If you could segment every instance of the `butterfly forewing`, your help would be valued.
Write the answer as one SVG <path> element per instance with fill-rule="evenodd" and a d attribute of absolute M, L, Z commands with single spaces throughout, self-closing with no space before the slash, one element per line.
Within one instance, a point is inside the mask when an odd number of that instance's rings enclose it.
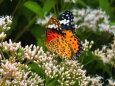
<path fill-rule="evenodd" d="M 61 29 L 61 26 L 59 20 L 54 16 L 52 16 L 49 21 L 47 27 L 48 29 L 53 30 L 57 30 L 57 31 Z"/>

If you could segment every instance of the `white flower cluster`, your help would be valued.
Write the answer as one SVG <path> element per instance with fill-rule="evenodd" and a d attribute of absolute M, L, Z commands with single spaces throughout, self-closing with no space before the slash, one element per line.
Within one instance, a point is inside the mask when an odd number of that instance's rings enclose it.
<path fill-rule="evenodd" d="M 111 77 L 109 80 L 108 78 L 108 84 L 109 82 L 108 86 L 115 86 L 115 79 L 114 81 Z"/>
<path fill-rule="evenodd" d="M 43 69 L 48 80 L 49 79 L 57 79 L 58 82 L 56 83 L 62 86 L 65 84 L 67 86 L 74 85 L 76 81 L 77 79 L 79 83 L 79 84 L 83 84 L 86 80 L 86 76 L 85 75 L 86 71 L 82 70 L 82 66 L 76 61 L 64 59 L 62 60 L 64 61 L 60 62 L 58 60 L 59 58 L 55 55 L 51 55 L 49 52 L 45 53 L 44 52 L 42 48 L 34 46 L 35 45 L 29 45 L 31 46 L 27 46 L 24 48 L 25 54 L 25 56 L 24 56 L 26 59 L 31 61 L 32 60 L 36 63 L 37 63 L 40 68 Z"/>
<path fill-rule="evenodd" d="M 36 86 L 41 85 L 39 86 L 44 86 L 43 83 L 43 79 L 39 78 L 41 77 L 36 74 L 31 72 L 32 71 L 26 71 L 29 69 L 27 65 L 23 64 L 22 64 L 19 62 L 15 62 L 8 60 L 2 60 L 2 63 L 0 69 L 0 86 L 12 86 L 10 85 L 17 86 Z"/>
<path fill-rule="evenodd" d="M 60 75 L 60 78 L 58 78 L 58 81 L 61 85 L 62 86 L 65 84 L 67 86 L 71 86 L 75 85 L 76 81 L 78 81 L 78 84 L 81 86 L 83 84 L 85 86 L 86 80 L 86 75 L 85 77 L 86 72 L 87 71 L 83 70 L 81 65 L 76 61 L 69 60 L 65 59 L 65 61 L 59 64 L 58 72 L 57 73 L 59 77 Z"/>
<path fill-rule="evenodd" d="M 10 29 L 11 27 L 10 26 L 12 22 L 12 20 L 11 16 L 7 16 L 3 17 L 0 17 L 0 30 L 1 28 L 3 32 L 5 29 L 5 31 Z"/>
<path fill-rule="evenodd" d="M 47 78 L 51 79 L 55 79 L 57 80 L 57 84 L 61 86 L 65 85 L 68 86 L 73 85 L 77 82 L 75 81 L 78 80 L 80 86 L 82 84 L 86 81 L 86 77 L 85 75 L 86 71 L 82 70 L 82 66 L 76 61 L 75 61 L 64 59 L 62 63 L 61 61 L 60 63 L 55 59 L 51 59 L 50 57 L 49 61 L 47 58 L 46 61 L 42 62 L 38 61 L 39 60 L 35 61 L 39 64 L 39 63 L 43 63 L 40 65 L 45 71 L 45 75 L 46 73 Z"/>
<path fill-rule="evenodd" d="M 115 65 L 115 36 L 112 44 L 111 43 L 111 48 L 106 47 L 108 46 L 103 46 L 102 50 L 100 50 L 98 49 L 93 52 L 95 55 L 100 56 L 101 60 L 105 63 L 108 63 L 113 65 L 114 67 Z"/>
<path fill-rule="evenodd" d="M 7 35 L 3 32 L 1 32 L 0 35 L 0 40 L 3 40 L 6 36 Z"/>
<path fill-rule="evenodd" d="M 81 45 L 83 45 L 83 49 L 84 51 L 88 51 L 90 48 L 91 50 L 91 48 L 94 43 L 94 41 L 88 42 L 90 41 L 85 40 L 83 44 Z"/>
<path fill-rule="evenodd" d="M 19 64 L 17 63 L 12 63 L 7 60 L 4 62 L 2 62 L 1 67 L 2 72 L 1 70 L 2 74 L 3 72 L 2 76 L 3 74 L 3 79 L 8 79 L 12 78 L 19 79 L 21 76 L 21 74 L 17 67 Z"/>
<path fill-rule="evenodd" d="M 39 86 L 44 86 L 43 82 L 45 81 L 37 74 L 30 71 L 28 65 L 27 67 L 26 63 L 24 64 L 23 62 L 23 65 L 21 61 L 21 64 L 19 59 L 20 57 L 18 59 L 18 54 L 22 54 L 19 56 L 23 56 L 24 59 L 24 50 L 26 50 L 22 47 L 21 48 L 21 43 L 20 42 L 18 43 L 12 43 L 11 39 L 9 42 L 9 43 L 5 41 L 5 42 L 0 43 L 0 51 L 1 49 L 0 54 L 1 65 L 0 68 L 0 86 L 11 86 L 11 85 L 15 86 L 13 85 L 18 86 L 36 86 L 41 85 Z M 22 52 L 18 52 L 20 48 L 22 49 Z M 5 57 L 4 53 L 8 54 L 8 56 L 6 55 Z"/>
<path fill-rule="evenodd" d="M 4 86 L 11 85 L 17 85 L 17 84 L 21 86 L 44 86 L 44 80 L 47 80 L 44 78 L 45 79 L 40 78 L 40 76 L 39 75 L 28 70 L 29 69 L 27 65 L 26 65 L 28 61 L 30 62 L 34 61 L 33 62 L 37 63 L 38 66 L 43 70 L 44 70 L 44 74 L 47 79 L 48 80 L 52 80 L 52 79 L 56 80 L 56 84 L 61 86 L 65 85 L 67 86 L 71 86 L 75 84 L 76 82 L 77 81 L 80 86 L 87 86 L 90 84 L 93 86 L 93 85 L 98 86 L 97 84 L 101 84 L 100 85 L 101 86 L 102 83 L 101 83 L 99 78 L 98 81 L 96 77 L 96 79 L 94 79 L 88 76 L 87 78 L 86 73 L 86 71 L 82 69 L 83 66 L 77 61 L 69 60 L 65 58 L 60 59 L 60 58 L 55 55 L 50 54 L 52 53 L 47 52 L 45 53 L 42 48 L 34 45 L 27 46 L 23 48 L 24 47 L 21 47 L 20 43 L 14 43 L 10 40 L 10 42 L 9 43 L 5 42 L 2 42 L 1 48 L 4 48 L 1 50 L 6 50 L 2 52 L 8 51 L 14 51 L 9 53 L 9 59 L 5 59 L 6 57 L 4 56 L 4 60 L 2 60 L 1 61 L 0 74 L 0 85 L 6 85 Z M 18 58 L 12 56 L 18 55 L 19 48 L 23 49 L 21 50 L 23 51 L 19 53 L 23 56 L 21 57 L 27 60 L 27 62 L 23 63 L 23 64 L 19 62 Z M 0 57 L 2 59 L 2 58 L 4 54 L 2 53 L 1 52 Z M 87 42 L 86 45 L 86 46 L 89 44 L 92 44 Z M 13 48 L 12 49 L 10 48 L 9 47 L 9 46 Z M 15 44 L 15 48 L 14 45 L 14 44 Z M 16 53 L 17 51 L 17 55 Z M 9 44 L 11 45 L 8 45 Z M 16 55 L 13 55 L 14 54 Z"/>
<path fill-rule="evenodd" d="M 74 20 L 78 26 L 79 27 L 83 29 L 89 29 L 93 31 L 106 31 L 110 32 L 115 33 L 115 32 L 112 31 L 114 30 L 113 27 L 115 26 L 111 26 L 110 23 L 109 17 L 106 13 L 101 10 L 88 8 L 86 9 L 73 9 L 72 11 L 74 15 L 75 19 L 74 17 Z"/>
<path fill-rule="evenodd" d="M 5 32 L 11 28 L 10 26 L 12 22 L 12 20 L 11 16 L 6 16 L 4 17 L 0 17 L 0 41 L 2 41 L 6 36 Z"/>
<path fill-rule="evenodd" d="M 17 43 L 12 43 L 11 39 L 10 38 L 9 43 L 7 41 L 0 43 L 0 47 L 4 48 L 3 49 L 3 50 L 12 52 L 16 52 L 20 47 L 21 49 L 21 42 Z"/>
<path fill-rule="evenodd" d="M 103 86 L 103 83 L 101 79 L 104 79 L 100 76 L 95 76 L 97 77 L 87 77 L 87 81 L 90 82 L 86 84 L 88 85 L 82 85 L 85 86 Z"/>

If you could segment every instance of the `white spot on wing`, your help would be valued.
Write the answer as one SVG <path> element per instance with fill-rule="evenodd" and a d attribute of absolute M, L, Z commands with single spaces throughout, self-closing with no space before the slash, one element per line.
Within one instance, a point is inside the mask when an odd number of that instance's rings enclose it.
<path fill-rule="evenodd" d="M 48 25 L 47 28 L 58 28 L 58 25 L 52 24 L 53 25 Z"/>
<path fill-rule="evenodd" d="M 69 20 L 63 19 L 65 20 L 62 20 L 61 19 L 60 24 L 66 24 L 70 22 Z"/>

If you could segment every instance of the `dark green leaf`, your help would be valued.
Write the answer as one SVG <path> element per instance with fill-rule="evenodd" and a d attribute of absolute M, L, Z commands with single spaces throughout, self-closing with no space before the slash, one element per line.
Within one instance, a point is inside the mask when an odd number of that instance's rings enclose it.
<path fill-rule="evenodd" d="M 38 74 L 42 77 L 44 76 L 44 71 L 39 67 L 38 66 L 36 63 L 32 63 L 28 65 L 31 69 L 32 71 L 37 73 Z"/>
<path fill-rule="evenodd" d="M 99 4 L 101 9 L 105 11 L 107 12 L 105 13 L 109 13 L 107 14 L 111 15 L 111 8 L 108 0 L 99 0 Z"/>
<path fill-rule="evenodd" d="M 46 16 L 48 12 L 53 8 L 56 3 L 56 1 L 52 0 L 45 0 L 44 6 L 43 9 L 45 13 Z"/>
<path fill-rule="evenodd" d="M 24 5 L 26 7 L 30 10 L 35 13 L 40 17 L 43 18 L 44 16 L 44 14 L 41 7 L 35 2 L 31 1 L 27 1 Z"/>
<path fill-rule="evenodd" d="M 51 79 L 47 79 L 46 82 L 46 86 L 56 86 L 57 85 L 56 82 L 58 80 L 54 79 L 50 80 Z"/>
<path fill-rule="evenodd" d="M 45 41 L 45 28 L 41 27 L 40 28 L 37 24 L 37 26 L 34 27 L 36 28 L 31 29 L 32 34 L 33 34 L 37 41 L 37 45 L 42 46 L 42 48 L 45 44 L 44 45 Z"/>

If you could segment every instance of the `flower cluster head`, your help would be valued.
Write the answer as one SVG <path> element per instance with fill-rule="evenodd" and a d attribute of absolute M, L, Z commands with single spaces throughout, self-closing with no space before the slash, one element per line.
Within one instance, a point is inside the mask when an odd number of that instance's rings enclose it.
<path fill-rule="evenodd" d="M 0 46 L 3 48 L 3 52 L 6 53 L 6 51 L 11 51 L 9 54 L 10 57 L 6 57 L 8 58 L 7 60 L 5 56 L 3 57 L 4 53 L 0 54 L 1 58 L 0 76 L 0 85 L 14 85 L 25 86 L 29 85 L 34 86 L 44 86 L 45 82 L 47 83 L 47 80 L 55 80 L 55 82 L 57 85 L 64 86 L 62 85 L 70 86 L 75 85 L 75 84 L 77 81 L 80 86 L 88 86 L 89 84 L 93 86 L 93 85 L 98 86 L 98 85 L 101 86 L 102 83 L 101 82 L 100 78 L 92 78 L 88 76 L 86 76 L 86 72 L 87 71 L 83 70 L 83 65 L 81 65 L 78 61 L 70 60 L 69 60 L 65 58 L 60 58 L 55 55 L 48 52 L 45 53 L 42 48 L 43 47 L 40 47 L 33 45 L 23 47 L 19 44 L 21 43 L 13 43 L 10 39 L 10 42 L 2 42 L 4 43 Z M 30 69 L 32 69 L 27 65 L 32 62 L 35 62 L 38 66 L 40 68 L 44 71 L 44 74 L 45 78 L 41 77 L 37 74 L 31 71 Z M 20 56 L 28 61 L 24 62 L 23 63 L 21 59 L 21 62 L 18 57 L 19 56 L 18 54 L 20 53 L 21 54 Z M 13 47 L 13 50 L 9 48 L 8 44 L 10 44 L 10 47 Z M 22 51 L 22 52 L 17 52 L 21 47 Z M 14 45 L 18 45 L 20 46 L 15 46 L 14 48 Z M 15 50 L 15 54 L 14 52 Z"/>
<path fill-rule="evenodd" d="M 37 63 L 38 67 L 40 67 L 43 71 L 44 69 L 44 74 L 47 79 L 52 80 L 50 79 L 55 79 L 57 84 L 61 85 L 63 86 L 64 84 L 68 86 L 73 85 L 78 81 L 79 83 L 79 85 L 86 81 L 86 77 L 85 75 L 86 71 L 82 69 L 82 65 L 76 61 L 70 60 L 64 58 L 59 60 L 59 59 L 60 58 L 55 55 L 48 52 L 45 53 L 42 48 L 37 46 L 33 45 L 22 47 L 20 42 L 18 43 L 13 43 L 10 39 L 10 42 L 6 42 L 6 41 L 1 43 L 0 46 L 2 49 L 2 50 L 4 53 L 0 54 L 1 58 L 1 62 L 2 62 L 0 69 L 1 72 L 0 73 L 1 78 L 0 79 L 0 85 L 11 85 L 11 84 L 15 85 L 20 84 L 22 86 L 30 85 L 32 86 L 36 86 L 38 85 L 43 86 L 44 79 L 43 79 L 37 74 L 30 71 L 31 67 L 30 69 L 27 64 L 31 63 L 29 62 L 33 62 Z M 18 58 L 19 56 L 19 54 L 21 54 L 20 56 L 25 59 L 26 59 L 26 62 L 24 62 Z M 4 54 L 5 53 L 9 55 L 10 56 L 5 56 Z M 20 52 L 18 52 L 20 48 L 21 49 L 23 50 Z M 8 53 L 9 52 L 11 53 Z"/>
<path fill-rule="evenodd" d="M 5 17 L 1 16 L 0 19 L 0 41 L 2 41 L 6 36 L 5 32 L 9 30 L 11 27 L 10 26 L 12 22 L 12 17 L 10 16 L 3 16 Z"/>
<path fill-rule="evenodd" d="M 12 17 L 10 16 L 3 16 L 5 17 L 0 17 L 0 31 L 3 30 L 1 31 L 6 31 L 10 29 L 11 27 L 10 26 L 12 22 Z"/>
<path fill-rule="evenodd" d="M 84 81 L 85 83 L 86 77 L 85 75 L 86 71 L 82 69 L 82 65 L 79 65 L 81 64 L 76 61 L 70 60 L 69 60 L 65 58 L 59 60 L 59 56 L 58 58 L 55 54 L 52 54 L 48 52 L 45 53 L 42 48 L 41 48 L 37 46 L 37 47 L 34 45 L 29 45 L 31 46 L 26 46 L 24 49 L 25 53 L 24 51 L 24 57 L 29 61 L 35 61 L 33 62 L 37 63 L 38 67 L 40 67 L 43 71 L 44 69 L 45 77 L 46 75 L 47 79 L 52 80 L 50 79 L 55 79 L 57 84 L 63 86 L 65 84 L 67 86 L 74 85 L 78 79 L 79 84 L 83 83 Z"/>
<path fill-rule="evenodd" d="M 94 43 L 94 41 L 88 42 L 90 41 L 85 40 L 84 43 L 82 43 L 84 51 L 88 51 L 90 48 L 91 50 L 91 48 Z"/>
<path fill-rule="evenodd" d="M 14 52 L 17 51 L 20 47 L 21 49 L 21 42 L 17 43 L 12 43 L 11 39 L 10 38 L 9 43 L 7 41 L 0 43 L 0 46 L 2 46 L 5 52 L 6 51 Z"/>
<path fill-rule="evenodd" d="M 111 43 L 111 48 L 106 47 L 108 46 L 103 46 L 101 50 L 98 49 L 93 52 L 95 55 L 99 56 L 104 63 L 108 63 L 113 65 L 114 67 L 115 65 L 115 36 L 112 44 Z"/>
<path fill-rule="evenodd" d="M 5 42 L 7 41 L 0 43 L 1 50 L 2 52 L 0 54 L 1 63 L 0 72 L 0 85 L 3 86 L 8 86 L 12 85 L 21 86 L 36 86 L 38 85 L 43 86 L 43 84 L 44 80 L 37 74 L 31 71 L 30 70 L 29 65 L 28 67 L 27 63 L 23 63 L 22 61 L 23 59 L 21 60 L 19 59 L 23 57 L 24 59 L 24 50 L 26 50 L 22 47 L 21 46 L 20 42 L 18 43 L 13 43 L 10 39 L 10 42 Z M 23 49 L 20 51 L 19 53 L 19 49 Z M 7 55 L 4 55 L 5 54 Z"/>
<path fill-rule="evenodd" d="M 38 85 L 43 86 L 43 80 L 39 77 L 41 76 L 39 76 L 35 73 L 33 73 L 30 71 L 27 70 L 29 69 L 27 65 L 23 64 L 22 64 L 19 62 L 14 62 L 7 60 L 3 60 L 3 61 L 0 68 L 0 77 L 1 75 L 0 81 L 0 85 L 3 86 L 8 86 L 12 85 L 21 86 L 37 86 Z"/>
<path fill-rule="evenodd" d="M 106 32 L 107 31 L 113 33 L 113 27 L 115 26 L 111 26 L 110 23 L 109 16 L 103 11 L 99 9 L 100 10 L 88 8 L 86 9 L 73 9 L 72 11 L 75 17 L 74 20 L 78 25 L 78 27 L 82 28 L 83 29 L 88 29 L 94 31 L 105 31 Z"/>
<path fill-rule="evenodd" d="M 103 86 L 102 78 L 103 79 L 101 76 L 97 76 L 95 77 L 87 77 L 87 81 L 88 81 L 87 85 L 82 85 L 85 86 Z"/>
<path fill-rule="evenodd" d="M 115 86 L 115 80 L 111 78 L 109 79 L 108 80 L 108 81 L 109 84 L 107 85 L 111 86 Z"/>

